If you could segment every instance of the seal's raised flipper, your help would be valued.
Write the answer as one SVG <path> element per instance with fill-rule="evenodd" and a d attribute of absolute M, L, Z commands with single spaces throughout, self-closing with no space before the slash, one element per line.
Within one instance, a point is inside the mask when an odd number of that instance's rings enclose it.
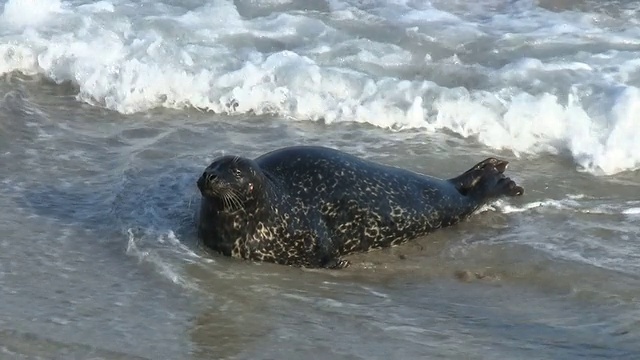
<path fill-rule="evenodd" d="M 453 183 L 461 194 L 467 196 L 472 196 L 478 198 L 493 198 L 503 196 L 519 196 L 524 193 L 524 189 L 516 184 L 515 182 L 503 174 L 507 167 L 508 163 L 507 161 L 494 158 L 489 158 L 476 165 L 459 176 L 448 180 Z"/>

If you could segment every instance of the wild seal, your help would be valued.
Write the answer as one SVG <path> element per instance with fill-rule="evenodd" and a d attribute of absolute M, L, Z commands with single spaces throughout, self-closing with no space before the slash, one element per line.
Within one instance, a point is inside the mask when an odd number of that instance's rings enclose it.
<path fill-rule="evenodd" d="M 466 218 L 484 204 L 503 196 L 518 196 L 523 194 L 524 189 L 504 175 L 508 162 L 489 157 L 457 177 L 445 180 L 365 160 L 331 148 L 306 146 L 296 146 L 276 150 L 254 159 L 232 156 L 223 156 L 213 161 L 198 179 L 197 185 L 202 195 L 197 234 L 205 246 L 224 255 L 251 260 L 306 267 L 344 268 L 350 264 L 342 259 L 343 255 L 398 245 L 427 234 L 439 228 L 450 226 Z"/>

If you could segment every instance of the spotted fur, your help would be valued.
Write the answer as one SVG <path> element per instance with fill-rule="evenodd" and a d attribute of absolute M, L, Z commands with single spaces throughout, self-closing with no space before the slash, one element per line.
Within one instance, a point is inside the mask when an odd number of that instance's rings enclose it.
<path fill-rule="evenodd" d="M 398 245 L 463 220 L 484 204 L 501 196 L 518 196 L 524 190 L 503 174 L 508 162 L 490 158 L 480 163 L 456 178 L 444 180 L 364 160 L 337 150 L 321 147 L 299 146 L 277 150 L 253 160 L 235 156 L 221 157 L 208 166 L 197 182 L 202 195 L 199 223 L 199 235 L 205 246 L 225 255 L 246 259 L 298 266 L 340 268 L 349 264 L 340 257 L 347 254 Z M 231 191 L 240 202 L 241 206 L 230 205 L 225 199 Z"/>

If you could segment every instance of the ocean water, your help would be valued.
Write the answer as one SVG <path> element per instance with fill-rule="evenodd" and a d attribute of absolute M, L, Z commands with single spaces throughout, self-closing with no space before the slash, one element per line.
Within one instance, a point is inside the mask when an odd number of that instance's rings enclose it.
<path fill-rule="evenodd" d="M 412 1 L 408 0 L 237 0 L 109 1 L 9 0 L 0 4 L 0 359 L 572 359 L 640 359 L 640 3 L 633 1 L 549 0 Z M 219 154 L 253 156 L 294 143 L 331 146 L 363 157 L 441 177 L 455 176 L 489 155 L 510 160 L 509 175 L 525 188 L 524 197 L 494 202 L 465 222 L 400 247 L 351 256 L 352 267 L 340 271 L 310 270 L 236 260 L 209 253 L 198 244 L 194 225 L 200 196 L 194 183 L 204 167 Z"/>

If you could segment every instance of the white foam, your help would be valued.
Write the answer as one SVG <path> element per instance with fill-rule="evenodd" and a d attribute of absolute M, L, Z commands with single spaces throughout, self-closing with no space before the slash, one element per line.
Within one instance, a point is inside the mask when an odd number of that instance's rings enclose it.
<path fill-rule="evenodd" d="M 574 12 L 554 13 L 537 7 L 534 2 L 494 3 L 482 6 L 444 2 L 381 1 L 329 1 L 329 18 L 362 27 L 369 37 L 351 34 L 314 13 L 295 12 L 275 14 L 249 19 L 242 16 L 232 1 L 216 0 L 197 7 L 168 6 L 160 2 L 100 1 L 78 5 L 57 0 L 10 0 L 5 4 L 0 21 L 6 26 L 0 32 L 0 73 L 19 71 L 30 74 L 40 73 L 57 82 L 70 81 L 78 87 L 78 100 L 126 113 L 145 111 L 155 107 L 183 108 L 190 107 L 224 113 L 275 114 L 289 119 L 368 123 L 388 129 L 420 128 L 426 136 L 435 131 L 449 130 L 497 149 L 511 149 L 515 154 L 570 153 L 581 168 L 595 174 L 611 174 L 640 168 L 640 127 L 636 115 L 640 109 L 640 64 L 637 51 L 621 51 L 619 47 L 640 44 L 640 30 L 627 27 L 603 26 L 590 15 Z M 562 48 L 596 43 L 607 51 L 566 53 Z M 477 59 L 469 56 L 469 47 L 494 48 L 492 53 L 478 52 Z M 382 21 L 386 31 L 378 30 Z"/>
<path fill-rule="evenodd" d="M 116 10 L 114 6 L 111 2 L 107 1 L 97 1 L 97 2 L 89 4 L 79 5 L 78 8 L 79 10 L 84 11 L 97 13 L 102 12 L 107 12 L 112 13 Z"/>
<path fill-rule="evenodd" d="M 531 211 L 544 212 L 571 211 L 586 214 L 615 215 L 633 215 L 640 214 L 640 207 L 638 207 L 639 201 L 631 200 L 609 204 L 599 204 L 597 199 L 586 199 L 584 195 L 578 194 L 576 195 L 567 195 L 567 197 L 562 199 L 544 199 L 523 204 L 517 206 L 502 200 L 497 201 L 489 207 L 486 206 L 479 210 L 497 210 L 504 213 L 515 213 Z"/>
<path fill-rule="evenodd" d="M 130 228 L 125 231 L 128 238 L 126 253 L 137 258 L 139 262 L 150 264 L 157 270 L 159 274 L 168 279 L 173 283 L 189 289 L 197 290 L 197 285 L 181 275 L 180 266 L 173 263 L 168 257 L 171 255 L 180 255 L 183 261 L 192 257 L 200 261 L 201 257 L 194 253 L 180 242 L 172 231 L 158 234 L 157 232 L 150 229 L 146 229 L 141 233 Z M 163 254 L 163 247 L 158 247 L 158 244 L 163 245 L 169 242 L 169 255 Z M 148 243 L 148 238 L 156 236 L 156 242 L 152 243 Z"/>
<path fill-rule="evenodd" d="M 7 0 L 4 6 L 3 12 L 0 18 L 0 23 L 15 28 L 21 28 L 29 26 L 34 26 L 45 25 L 49 18 L 62 11 L 62 3 L 58 0 Z"/>
<path fill-rule="evenodd" d="M 29 49 L 19 45 L 6 43 L 4 44 L 0 44 L 0 74 L 7 73 L 13 71 L 19 71 L 29 75 L 37 74 L 37 62 L 35 54 Z"/>
<path fill-rule="evenodd" d="M 614 105 L 607 119 L 608 126 L 589 133 L 588 144 L 596 148 L 579 147 L 582 154 L 590 150 L 586 160 L 582 161 L 582 166 L 593 171 L 599 169 L 608 175 L 629 169 L 637 169 L 640 165 L 640 117 L 640 90 L 635 87 L 625 87 L 618 90 L 614 96 Z M 579 143 L 580 139 L 576 138 L 573 144 Z M 574 146 L 573 153 L 577 153 Z"/>
<path fill-rule="evenodd" d="M 628 215 L 640 215 L 640 207 L 633 207 L 631 208 L 626 209 L 621 213 Z"/>

